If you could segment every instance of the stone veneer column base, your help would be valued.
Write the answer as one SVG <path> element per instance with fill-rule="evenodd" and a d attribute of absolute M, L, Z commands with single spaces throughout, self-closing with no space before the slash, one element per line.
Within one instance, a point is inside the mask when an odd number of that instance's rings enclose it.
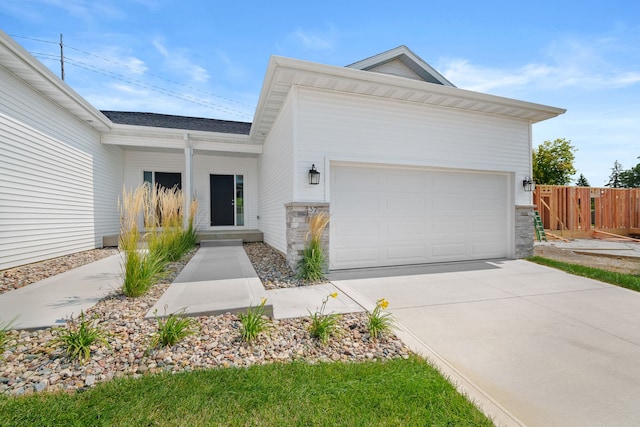
<path fill-rule="evenodd" d="M 533 256 L 534 246 L 534 223 L 533 216 L 535 208 L 535 205 L 515 205 L 515 257 L 518 259 L 527 258 Z"/>
<path fill-rule="evenodd" d="M 318 202 L 292 202 L 285 204 L 286 214 L 286 234 L 287 248 L 286 259 L 289 266 L 296 272 L 298 263 L 302 256 L 303 251 L 306 245 L 306 235 L 309 230 L 309 226 L 308 222 L 310 217 L 319 212 L 325 212 L 328 216 L 330 203 Z M 328 270 L 329 250 L 329 224 L 324 230 L 322 238 L 322 242 L 327 261 L 326 269 Z"/>

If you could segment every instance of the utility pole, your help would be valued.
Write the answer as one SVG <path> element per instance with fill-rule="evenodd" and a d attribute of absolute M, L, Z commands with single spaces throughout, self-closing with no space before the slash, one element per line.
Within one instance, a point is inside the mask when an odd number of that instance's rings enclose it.
<path fill-rule="evenodd" d="M 60 34 L 60 53 L 61 73 L 61 78 L 64 82 L 65 77 L 64 66 L 64 62 L 63 43 L 63 36 L 64 35 Z"/>

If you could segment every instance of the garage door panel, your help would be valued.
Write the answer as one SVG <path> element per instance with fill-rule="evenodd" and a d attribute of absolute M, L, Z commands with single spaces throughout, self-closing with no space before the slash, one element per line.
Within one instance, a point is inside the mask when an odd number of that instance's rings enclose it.
<path fill-rule="evenodd" d="M 426 250 L 424 245 L 403 245 L 399 246 L 387 246 L 386 251 L 386 257 L 387 265 L 409 264 L 418 263 L 424 263 L 427 258 L 426 255 Z"/>
<path fill-rule="evenodd" d="M 460 244 L 440 244 L 432 246 L 432 261 L 440 261 L 449 260 L 453 257 L 466 257 L 466 244 L 462 243 Z"/>
<path fill-rule="evenodd" d="M 341 268 L 356 268 L 365 265 L 370 265 L 379 259 L 379 254 L 377 248 L 366 247 L 364 248 L 346 248 L 337 249 L 335 255 L 337 264 L 345 266 Z"/>
<path fill-rule="evenodd" d="M 373 243 L 378 242 L 378 237 L 380 233 L 379 227 L 380 227 L 378 219 L 365 218 L 345 224 L 341 222 L 334 221 L 332 217 L 331 230 L 335 229 L 336 234 L 346 237 L 339 240 L 347 242 L 351 239 L 358 239 L 354 241 Z"/>
<path fill-rule="evenodd" d="M 331 269 L 398 265 L 504 257 L 508 256 L 510 217 L 508 190 L 508 176 L 504 174 L 485 174 L 466 171 L 441 171 L 360 166 L 333 166 L 331 177 Z"/>
<path fill-rule="evenodd" d="M 387 171 L 380 180 L 380 185 L 379 189 L 385 192 L 388 191 L 392 192 L 397 191 L 418 193 L 422 193 L 426 183 L 425 184 L 426 175 L 421 171 L 385 170 Z"/>
<path fill-rule="evenodd" d="M 493 258 L 500 257 L 504 256 L 503 251 L 503 246 L 499 240 L 486 240 L 480 243 L 476 243 L 471 246 L 471 255 L 478 259 L 485 258 Z"/>
<path fill-rule="evenodd" d="M 349 216 L 349 215 L 362 217 L 363 212 L 376 212 L 379 210 L 378 203 L 378 198 L 376 194 L 371 194 L 360 192 L 339 192 L 331 203 L 335 205 L 335 211 L 342 212 L 342 215 Z"/>
<path fill-rule="evenodd" d="M 390 216 L 409 217 L 424 212 L 426 209 L 426 202 L 423 194 L 410 193 L 406 193 L 393 193 L 380 195 L 379 198 L 380 214 L 384 216 Z"/>
<path fill-rule="evenodd" d="M 467 200 L 451 195 L 446 198 L 441 197 L 433 199 L 431 205 L 434 213 L 443 213 L 447 215 L 464 215 L 469 208 L 470 202 Z"/>
<path fill-rule="evenodd" d="M 383 232 L 385 238 L 391 240 L 395 238 L 404 240 L 408 237 L 412 238 L 416 236 L 426 237 L 426 225 L 423 219 L 419 218 L 420 219 L 414 219 L 399 221 L 384 221 L 380 226 Z"/>

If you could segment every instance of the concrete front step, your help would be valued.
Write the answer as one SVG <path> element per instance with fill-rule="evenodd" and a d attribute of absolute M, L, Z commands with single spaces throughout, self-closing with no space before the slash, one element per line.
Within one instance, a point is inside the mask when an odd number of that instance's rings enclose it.
<path fill-rule="evenodd" d="M 197 243 L 201 243 L 201 241 L 240 239 L 243 242 L 263 242 L 263 233 L 259 230 L 225 230 L 223 231 L 205 231 L 197 232 Z M 107 236 L 103 236 L 103 247 L 117 247 L 118 243 L 119 235 L 111 235 Z"/>
<path fill-rule="evenodd" d="M 197 242 L 199 243 L 204 240 L 221 240 L 240 239 L 244 242 L 263 242 L 263 233 L 259 230 L 226 230 L 222 231 L 203 231 L 197 232 Z"/>
<path fill-rule="evenodd" d="M 232 246 L 243 246 L 243 239 L 219 239 L 217 240 L 200 240 L 200 247 L 211 247 Z"/>

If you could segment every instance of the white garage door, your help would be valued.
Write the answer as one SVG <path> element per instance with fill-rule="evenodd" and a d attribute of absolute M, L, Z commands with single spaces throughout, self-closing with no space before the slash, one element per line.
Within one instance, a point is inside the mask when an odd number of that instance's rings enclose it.
<path fill-rule="evenodd" d="M 508 256 L 510 219 L 508 204 L 508 176 L 504 174 L 490 174 L 461 171 L 437 171 L 414 169 L 365 166 L 332 166 L 331 183 L 330 268 L 334 270 L 351 268 L 400 265 L 452 261 L 500 258 Z"/>

